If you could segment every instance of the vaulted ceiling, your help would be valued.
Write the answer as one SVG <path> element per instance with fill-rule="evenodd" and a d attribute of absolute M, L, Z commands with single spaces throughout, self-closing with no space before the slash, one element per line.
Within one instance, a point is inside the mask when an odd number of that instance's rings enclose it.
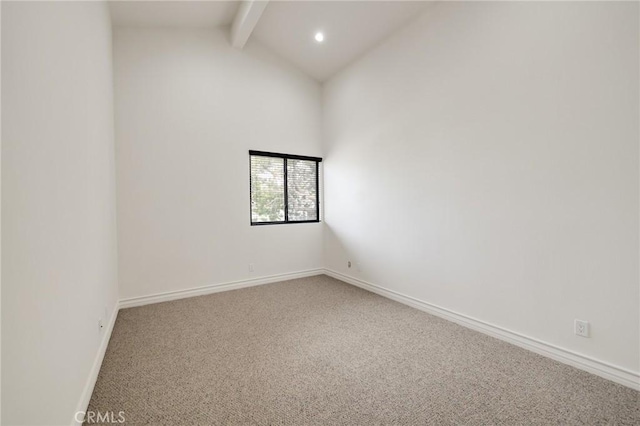
<path fill-rule="evenodd" d="M 264 45 L 320 82 L 325 81 L 381 42 L 427 8 L 431 2 L 424 1 L 271 1 L 118 1 L 110 3 L 113 25 L 127 27 L 152 27 L 209 28 L 230 26 L 230 43 L 241 49 L 249 38 Z M 318 43 L 314 37 L 317 32 L 323 32 L 324 42 Z"/>

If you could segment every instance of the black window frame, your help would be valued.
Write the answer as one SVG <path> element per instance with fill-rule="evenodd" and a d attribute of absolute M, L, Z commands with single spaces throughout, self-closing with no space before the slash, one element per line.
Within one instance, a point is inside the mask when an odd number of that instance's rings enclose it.
<path fill-rule="evenodd" d="M 251 226 L 273 225 L 311 223 L 317 223 L 321 222 L 320 217 L 320 193 L 319 189 L 320 183 L 319 165 L 322 161 L 322 158 L 318 157 L 296 155 L 270 152 L 263 151 L 249 150 L 249 183 L 250 205 L 249 214 L 250 212 L 250 222 Z M 284 221 L 258 222 L 253 222 L 252 211 L 252 195 L 251 168 L 251 156 L 258 156 L 284 159 L 284 217 Z M 290 221 L 288 215 L 288 166 L 287 159 L 310 161 L 314 161 L 316 168 L 316 203 L 317 219 L 313 220 L 297 221 Z"/>

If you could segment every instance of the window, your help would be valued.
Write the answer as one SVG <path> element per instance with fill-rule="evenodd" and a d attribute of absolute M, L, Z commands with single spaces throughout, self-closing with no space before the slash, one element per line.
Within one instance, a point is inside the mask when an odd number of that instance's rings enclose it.
<path fill-rule="evenodd" d="M 249 151 L 250 157 L 250 188 L 251 210 L 251 225 L 315 222 L 319 222 L 319 181 L 318 174 L 320 158 L 255 151 Z"/>

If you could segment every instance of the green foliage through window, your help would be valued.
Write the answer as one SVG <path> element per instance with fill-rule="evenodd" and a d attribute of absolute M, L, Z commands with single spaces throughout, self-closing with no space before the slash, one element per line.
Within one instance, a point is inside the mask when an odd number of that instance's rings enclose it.
<path fill-rule="evenodd" d="M 284 157 L 284 154 L 275 154 L 271 155 L 250 155 L 251 182 L 251 224 L 303 222 L 312 222 L 319 221 L 318 202 L 318 162 L 322 159 L 290 158 Z"/>

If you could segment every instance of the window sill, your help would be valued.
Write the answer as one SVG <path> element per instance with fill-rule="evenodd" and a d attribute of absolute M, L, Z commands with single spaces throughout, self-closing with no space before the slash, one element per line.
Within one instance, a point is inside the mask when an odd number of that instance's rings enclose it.
<path fill-rule="evenodd" d="M 310 221 L 300 221 L 278 222 L 251 222 L 251 226 L 256 226 L 275 225 L 283 225 L 302 224 L 315 223 L 319 223 L 322 221 L 318 220 L 312 220 Z"/>

